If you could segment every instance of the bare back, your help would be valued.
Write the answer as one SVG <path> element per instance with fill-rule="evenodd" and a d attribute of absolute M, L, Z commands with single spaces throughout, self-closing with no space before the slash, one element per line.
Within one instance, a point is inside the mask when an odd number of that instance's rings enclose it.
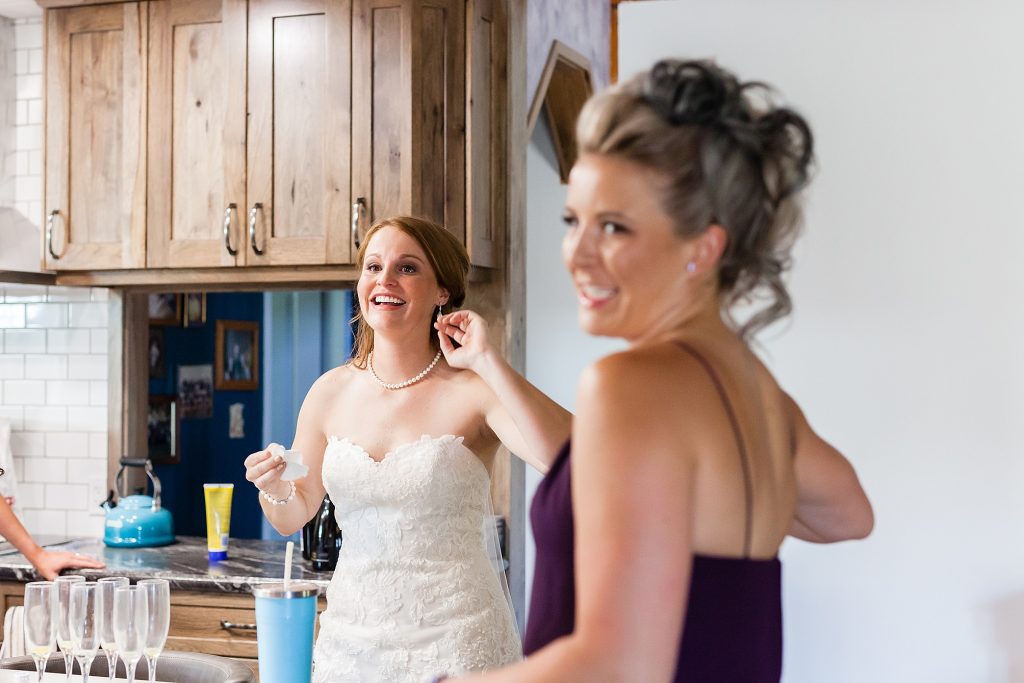
<path fill-rule="evenodd" d="M 688 432 L 679 438 L 695 442 L 694 523 L 693 552 L 711 556 L 773 558 L 791 527 L 796 506 L 795 443 L 793 421 L 786 398 L 767 369 L 746 346 L 734 338 L 710 348 L 702 344 L 679 343 L 661 351 L 670 367 L 665 372 L 678 378 L 677 390 L 689 393 L 684 410 L 689 414 L 678 416 Z"/>

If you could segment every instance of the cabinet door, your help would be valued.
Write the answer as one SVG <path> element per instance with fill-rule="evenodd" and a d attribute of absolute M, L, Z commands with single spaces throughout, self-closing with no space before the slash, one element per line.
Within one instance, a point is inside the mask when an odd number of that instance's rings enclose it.
<path fill-rule="evenodd" d="M 150 27 L 148 235 L 148 267 L 201 267 L 238 265 L 244 263 L 243 237 L 245 204 L 246 0 L 163 0 L 150 3 Z"/>
<path fill-rule="evenodd" d="M 501 266 L 502 242 L 506 223 L 507 153 L 507 24 L 502 0 L 470 0 L 467 15 L 467 161 L 467 207 L 465 243 L 473 266 L 496 267 Z"/>
<path fill-rule="evenodd" d="M 350 182 L 350 46 L 351 0 L 251 0 L 249 7 L 249 106 L 246 262 L 250 265 L 349 263 L 352 259 L 349 204 Z"/>
<path fill-rule="evenodd" d="M 416 214 L 440 222 L 462 239 L 465 234 L 465 167 L 464 0 L 354 0 L 352 41 L 353 61 L 352 145 L 352 199 L 364 211 L 363 230 L 373 221 L 397 214 Z"/>
<path fill-rule="evenodd" d="M 53 237 L 44 244 L 45 267 L 59 270 L 132 268 L 145 267 L 146 89 L 146 2 L 50 10 L 46 14 L 47 55 L 46 90 L 46 189 L 47 233 Z"/>

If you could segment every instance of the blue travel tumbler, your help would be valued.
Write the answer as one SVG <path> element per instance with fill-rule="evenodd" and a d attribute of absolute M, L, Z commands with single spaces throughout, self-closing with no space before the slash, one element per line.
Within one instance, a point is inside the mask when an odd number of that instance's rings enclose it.
<path fill-rule="evenodd" d="M 314 628 L 317 610 L 317 598 L 321 589 L 316 584 L 305 582 L 288 582 L 287 589 L 282 581 L 256 585 L 252 590 L 255 597 L 259 672 L 261 681 L 277 683 L 311 683 Z"/>

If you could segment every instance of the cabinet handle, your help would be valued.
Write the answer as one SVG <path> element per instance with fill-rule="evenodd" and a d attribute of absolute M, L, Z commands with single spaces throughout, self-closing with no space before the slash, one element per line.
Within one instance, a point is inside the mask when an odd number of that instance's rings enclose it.
<path fill-rule="evenodd" d="M 359 197 L 352 205 L 351 228 L 351 236 L 356 250 L 360 249 L 360 243 L 359 230 L 363 209 L 364 211 L 366 205 L 364 197 Z"/>
<path fill-rule="evenodd" d="M 264 250 L 260 249 L 257 245 L 256 240 L 256 219 L 258 211 L 261 211 L 263 207 L 262 203 L 256 202 L 258 203 L 254 203 L 249 213 L 249 234 L 252 248 L 255 254 L 261 256 L 264 254 Z"/>
<path fill-rule="evenodd" d="M 238 250 L 232 247 L 230 241 L 231 215 L 233 211 L 237 209 L 237 205 L 233 202 L 228 204 L 224 214 L 223 232 L 226 249 L 230 256 L 235 256 L 238 254 Z"/>
<path fill-rule="evenodd" d="M 257 628 L 256 624 L 238 624 L 225 620 L 221 620 L 220 623 L 221 629 L 226 630 L 245 630 L 256 631 Z"/>
<path fill-rule="evenodd" d="M 64 253 L 58 254 L 54 251 L 52 239 L 55 220 L 59 214 L 59 210 L 53 209 L 47 213 L 46 230 L 46 237 L 47 249 L 51 257 L 56 260 L 60 259 Z M 65 243 L 65 251 L 67 246 Z"/>

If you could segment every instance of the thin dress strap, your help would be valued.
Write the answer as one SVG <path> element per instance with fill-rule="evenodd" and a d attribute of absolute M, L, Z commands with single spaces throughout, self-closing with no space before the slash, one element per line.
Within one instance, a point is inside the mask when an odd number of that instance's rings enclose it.
<path fill-rule="evenodd" d="M 744 557 L 749 558 L 751 553 L 753 514 L 753 489 L 751 467 L 743 438 L 734 409 L 716 372 L 704 356 L 686 342 L 676 341 L 676 345 L 694 357 L 707 373 L 715 387 L 726 411 L 737 445 L 741 460 L 741 468 L 743 473 L 746 510 L 745 512 L 744 549 Z"/>

